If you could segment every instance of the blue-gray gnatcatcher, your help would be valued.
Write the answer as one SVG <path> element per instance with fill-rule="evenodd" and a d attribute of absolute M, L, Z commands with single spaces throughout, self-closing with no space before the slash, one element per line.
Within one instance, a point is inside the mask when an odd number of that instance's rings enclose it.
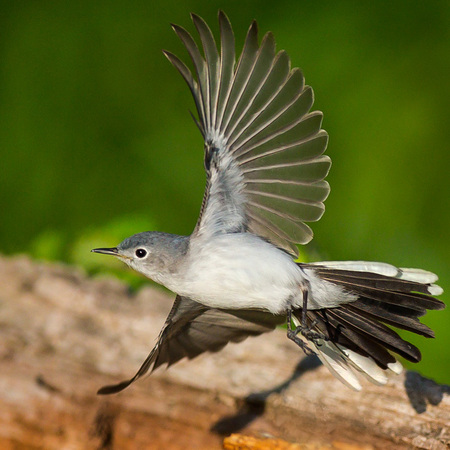
<path fill-rule="evenodd" d="M 143 232 L 130 237 L 114 248 L 97 248 L 94 252 L 116 256 L 131 267 L 176 293 L 176 299 L 155 346 L 135 376 L 127 381 L 100 389 L 99 394 L 108 394 L 120 391 L 145 374 L 164 364 L 170 365 L 185 357 L 192 358 L 206 351 L 219 351 L 229 342 L 239 342 L 249 336 L 271 331 L 279 324 L 287 323 L 287 336 L 308 353 L 315 353 L 336 377 L 353 389 L 361 389 L 357 374 L 361 373 L 377 384 L 387 383 L 386 371 L 400 372 L 403 368 L 391 352 L 417 363 L 422 358 L 419 349 L 399 336 L 388 324 L 427 337 L 434 337 L 433 331 L 418 320 L 429 309 L 443 309 L 444 304 L 432 296 L 442 294 L 435 274 L 419 269 L 400 269 L 388 264 L 362 261 L 307 263 L 294 262 L 298 252 L 296 244 L 304 244 L 312 240 L 312 230 L 304 223 L 319 220 L 324 211 L 323 203 L 329 192 L 329 184 L 324 180 L 332 162 L 324 154 L 329 136 L 321 127 L 322 112 L 309 112 L 313 102 L 313 90 L 304 84 L 302 72 L 298 68 L 291 69 L 289 58 L 284 51 L 276 52 L 273 34 L 267 33 L 258 45 L 256 21 L 250 25 L 242 53 L 236 63 L 234 35 L 229 20 L 223 12 L 219 12 L 221 46 L 219 51 L 209 27 L 199 16 L 191 15 L 203 48 L 203 54 L 189 33 L 177 25 L 172 27 L 186 48 L 193 63 L 193 72 L 176 56 L 165 50 L 165 55 L 180 73 L 190 88 L 198 114 L 196 123 L 204 138 L 204 161 L 207 177 L 207 185 L 198 222 L 191 236 L 181 236 L 158 232 Z"/>

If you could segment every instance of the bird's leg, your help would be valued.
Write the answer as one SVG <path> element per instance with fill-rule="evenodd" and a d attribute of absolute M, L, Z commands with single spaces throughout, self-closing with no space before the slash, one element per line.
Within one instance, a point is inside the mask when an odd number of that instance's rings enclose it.
<path fill-rule="evenodd" d="M 319 340 L 329 340 L 329 338 L 322 333 L 312 330 L 317 323 L 317 320 L 312 321 L 312 323 L 308 326 L 307 318 L 308 289 L 302 288 L 303 298 L 301 324 L 294 329 L 292 329 L 292 309 L 289 307 L 287 314 L 287 329 L 288 327 L 287 335 L 289 339 L 293 340 L 296 344 L 300 346 L 307 355 L 313 353 L 314 353 L 307 345 L 305 341 L 298 337 L 299 333 L 307 339 L 313 342 L 316 346 L 320 346 Z"/>
<path fill-rule="evenodd" d="M 308 325 L 307 320 L 308 289 L 302 289 L 303 294 L 302 317 L 301 325 L 295 329 L 298 334 L 299 332 L 309 340 L 313 340 L 315 344 L 317 344 L 316 340 L 318 339 L 329 340 L 324 334 L 319 332 L 313 331 L 313 329 L 317 323 L 317 320 L 312 321 L 310 325 Z"/>
<path fill-rule="evenodd" d="M 298 326 L 294 329 L 292 329 L 292 309 L 288 307 L 287 314 L 287 337 L 298 345 L 304 352 L 307 355 L 315 354 L 314 350 L 311 350 L 307 343 L 297 336 L 300 331 L 301 333 L 301 326 Z"/>

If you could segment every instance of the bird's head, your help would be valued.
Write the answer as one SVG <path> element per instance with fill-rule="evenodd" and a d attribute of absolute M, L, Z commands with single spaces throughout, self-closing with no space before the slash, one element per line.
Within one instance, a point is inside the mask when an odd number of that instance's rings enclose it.
<path fill-rule="evenodd" d="M 93 252 L 115 256 L 135 270 L 160 283 L 165 284 L 163 279 L 166 274 L 174 269 L 177 263 L 186 253 L 189 241 L 188 237 L 159 232 L 142 232 L 127 238 L 120 243 L 117 247 L 107 248 L 98 248 L 91 250 Z"/>

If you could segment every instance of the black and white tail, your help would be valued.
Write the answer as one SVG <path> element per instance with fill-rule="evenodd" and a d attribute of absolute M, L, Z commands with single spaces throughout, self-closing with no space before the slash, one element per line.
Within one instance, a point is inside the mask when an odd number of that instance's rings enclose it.
<path fill-rule="evenodd" d="M 406 330 L 429 338 L 434 336 L 434 332 L 418 319 L 429 310 L 439 310 L 445 308 L 445 304 L 432 296 L 441 294 L 444 290 L 435 284 L 438 278 L 435 274 L 419 269 L 399 269 L 388 264 L 356 261 L 346 262 L 325 262 L 310 264 L 301 264 L 302 267 L 313 269 L 316 275 L 322 279 L 340 286 L 350 293 L 358 295 L 358 300 L 334 308 L 311 310 L 307 311 L 307 321 L 314 331 L 321 333 L 327 339 L 307 340 L 299 335 L 318 356 L 325 366 L 346 385 L 356 390 L 362 389 L 354 370 L 377 384 L 385 384 L 387 380 L 385 370 L 401 373 L 403 367 L 391 353 L 395 353 L 409 361 L 418 362 L 422 359 L 419 349 L 399 336 L 390 326 Z M 301 320 L 301 311 L 294 311 L 297 326 Z"/>

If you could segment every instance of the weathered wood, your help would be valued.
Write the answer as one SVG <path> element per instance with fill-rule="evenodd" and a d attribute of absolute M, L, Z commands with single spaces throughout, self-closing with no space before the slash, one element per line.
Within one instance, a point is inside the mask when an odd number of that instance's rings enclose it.
<path fill-rule="evenodd" d="M 14 259 L 0 258 L 0 448 L 38 448 L 53 449 L 118 448 L 221 448 L 224 436 L 237 432 L 259 436 L 267 435 L 316 448 L 338 442 L 341 448 L 403 448 L 442 449 L 450 443 L 450 387 L 438 385 L 412 372 L 392 377 L 386 387 L 378 387 L 365 382 L 363 392 L 353 392 L 336 380 L 312 358 L 303 358 L 301 351 L 286 338 L 282 330 L 227 347 L 219 353 L 203 355 L 192 361 L 183 361 L 166 371 L 161 370 L 116 396 L 99 397 L 94 393 L 102 385 L 119 381 L 134 374 L 150 350 L 170 308 L 173 297 L 153 288 L 145 288 L 133 296 L 122 283 L 109 279 L 90 279 L 74 268 L 33 262 L 23 257 Z"/>

